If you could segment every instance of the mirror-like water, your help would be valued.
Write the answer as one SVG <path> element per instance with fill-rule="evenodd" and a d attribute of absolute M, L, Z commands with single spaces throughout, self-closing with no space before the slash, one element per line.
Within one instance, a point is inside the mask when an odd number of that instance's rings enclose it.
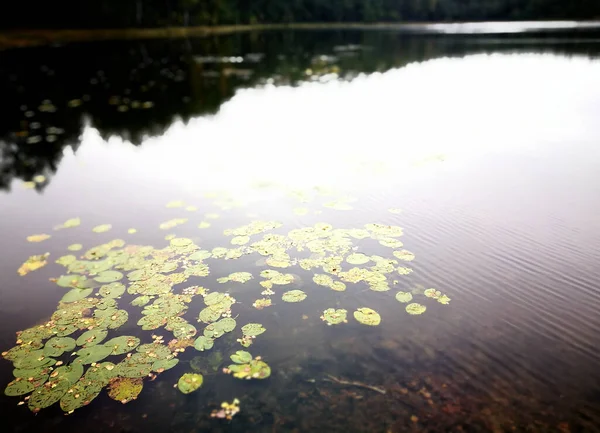
<path fill-rule="evenodd" d="M 591 432 L 600 430 L 599 316 L 600 190 L 597 168 L 600 161 L 600 45 L 593 29 L 505 36 L 400 35 L 393 32 L 270 32 L 185 41 L 115 42 L 0 52 L 4 120 L 0 125 L 0 198 L 2 246 L 0 253 L 1 350 L 15 346 L 15 331 L 42 326 L 76 339 L 88 328 L 108 330 L 106 340 L 125 335 L 146 345 L 162 335 L 166 359 L 177 353 L 178 364 L 162 373 L 163 363 L 144 372 L 140 355 L 105 354 L 120 376 L 145 377 L 139 398 L 122 405 L 99 386 L 94 400 L 65 418 L 58 403 L 33 415 L 36 405 L 16 397 L 0 396 L 0 408 L 7 431 L 239 431 Z M 198 314 L 213 302 L 203 291 L 184 290 L 196 285 L 236 299 L 230 309 L 238 327 L 222 336 L 211 335 L 214 319 L 198 322 Z M 270 365 L 268 379 L 240 380 L 223 372 L 236 350 L 247 350 Z M 46 355 L 68 365 L 89 364 L 89 349 L 59 350 L 32 330 L 18 336 L 19 345 L 46 346 Z M 173 387 L 185 372 L 204 375 L 202 387 L 187 396 Z M 82 302 L 63 304 L 77 310 L 77 329 L 63 329 L 76 323 L 54 315 L 59 301 L 87 296 Z M 211 412 L 238 397 L 241 411 L 230 421 L 211 418 Z M 49 253 L 46 265 L 21 277 L 17 271 L 30 256 Z M 256 322 L 267 329 L 246 349 L 241 327 Z M 327 308 L 347 310 L 347 322 L 328 326 L 322 317 Z M 360 308 L 372 308 L 382 318 L 378 327 L 361 324 Z M 12 362 L 1 361 L 0 378 L 4 386 L 14 379 Z M 89 249 L 116 239 L 123 239 L 95 260 Z M 54 263 L 66 254 L 91 259 L 74 266 Z M 235 272 L 250 272 L 252 279 L 243 283 L 219 280 Z M 190 346 L 203 334 L 213 347 L 201 352 Z M 289 290 L 302 290 L 307 297 L 298 303 L 287 302 Z M 44 362 L 36 356 L 15 361 L 24 369 Z M 68 272 L 87 275 L 88 282 L 58 279 Z M 138 320 L 158 320 L 157 330 L 141 330 Z M 101 265 L 119 271 L 93 282 Z M 164 303 L 153 310 L 132 299 L 148 295 L 144 301 Z M 74 228 L 54 229 L 71 218 L 81 218 Z M 42 242 L 27 242 L 28 235 L 51 234 Z M 121 367 L 137 357 L 134 373 Z M 114 278 L 125 285 L 105 287 Z M 52 373 L 48 383 L 63 386 Z M 291 275 L 274 277 L 265 269 Z M 110 223 L 109 231 L 92 229 Z"/>

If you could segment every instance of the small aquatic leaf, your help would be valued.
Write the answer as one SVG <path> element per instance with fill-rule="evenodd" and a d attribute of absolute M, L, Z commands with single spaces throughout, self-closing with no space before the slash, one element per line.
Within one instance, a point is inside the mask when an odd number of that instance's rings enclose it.
<path fill-rule="evenodd" d="M 57 357 L 61 356 L 64 352 L 68 351 L 72 351 L 76 346 L 76 342 L 73 338 L 67 337 L 54 337 L 46 342 L 43 350 L 45 355 L 52 357 Z"/>
<path fill-rule="evenodd" d="M 27 241 L 30 242 L 36 243 L 44 241 L 50 238 L 52 236 L 45 234 L 39 234 L 35 235 L 32 235 L 27 237 Z"/>
<path fill-rule="evenodd" d="M 291 291 L 286 292 L 282 295 L 282 299 L 285 303 L 286 302 L 294 303 L 303 301 L 306 297 L 306 293 L 300 290 L 293 290 Z"/>
<path fill-rule="evenodd" d="M 397 300 L 402 303 L 406 303 L 411 301 L 413 298 L 412 294 L 409 292 L 403 292 L 401 291 L 396 294 L 396 300 Z"/>
<path fill-rule="evenodd" d="M 75 302 L 85 298 L 93 293 L 93 289 L 81 289 L 75 288 L 68 292 L 62 297 L 60 302 L 69 303 Z"/>
<path fill-rule="evenodd" d="M 343 309 L 339 309 L 329 308 L 324 311 L 322 317 L 320 318 L 324 321 L 329 325 L 333 325 L 343 323 L 347 323 L 347 310 Z"/>
<path fill-rule="evenodd" d="M 270 367 L 263 361 L 258 357 L 257 358 L 247 363 L 241 364 L 232 364 L 227 368 L 227 372 L 232 373 L 234 377 L 241 379 L 265 379 L 269 377 L 271 373 Z"/>
<path fill-rule="evenodd" d="M 103 233 L 108 231 L 111 230 L 112 226 L 111 224 L 102 224 L 104 225 L 100 225 L 93 228 L 92 231 L 96 233 Z"/>
<path fill-rule="evenodd" d="M 159 228 L 163 230 L 167 230 L 183 224 L 187 222 L 189 220 L 186 218 L 174 218 L 176 219 L 172 219 L 160 224 Z"/>
<path fill-rule="evenodd" d="M 398 250 L 400 251 L 395 251 L 394 250 L 393 255 L 397 258 L 404 261 L 410 261 L 414 260 L 415 256 L 412 252 L 405 250 Z"/>
<path fill-rule="evenodd" d="M 166 319 L 164 316 L 156 314 L 158 315 L 148 315 L 141 318 L 137 323 L 137 325 L 142 327 L 142 330 L 154 330 L 160 328 L 166 324 Z"/>
<path fill-rule="evenodd" d="M 369 308 L 364 307 L 356 310 L 353 315 L 358 322 L 362 324 L 372 326 L 376 326 L 380 324 L 381 320 L 380 315 L 375 311 Z"/>
<path fill-rule="evenodd" d="M 200 388 L 203 382 L 203 377 L 201 374 L 193 373 L 187 373 L 180 377 L 177 385 L 179 390 L 184 394 L 188 394 Z"/>
<path fill-rule="evenodd" d="M 135 349 L 140 345 L 140 339 L 136 337 L 130 336 L 119 336 L 121 337 L 116 337 L 105 342 L 104 345 L 112 348 L 111 355 L 121 355 L 130 352 Z"/>
<path fill-rule="evenodd" d="M 68 390 L 71 384 L 68 380 L 60 379 L 48 383 L 43 386 L 36 389 L 31 395 L 31 397 L 28 401 L 28 406 L 32 412 L 37 412 L 58 402 Z"/>
<path fill-rule="evenodd" d="M 240 350 L 230 356 L 231 360 L 236 363 L 239 364 L 245 364 L 250 362 L 253 358 L 251 354 L 249 352 Z"/>
<path fill-rule="evenodd" d="M 198 224 L 198 228 L 202 229 L 209 228 L 211 225 L 212 224 L 206 221 L 203 221 Z"/>
<path fill-rule="evenodd" d="M 174 367 L 179 363 L 179 359 L 175 358 L 170 358 L 172 359 L 163 359 L 155 361 L 152 365 L 152 370 L 159 373 L 170 369 Z"/>
<path fill-rule="evenodd" d="M 125 287 L 122 283 L 114 282 L 110 284 L 105 285 L 100 288 L 99 293 L 102 297 L 107 298 L 117 298 L 123 295 L 125 291 Z"/>
<path fill-rule="evenodd" d="M 78 227 L 81 223 L 81 222 L 80 218 L 73 218 L 66 221 L 62 224 L 54 227 L 55 230 L 59 230 L 63 229 L 70 228 Z"/>
<path fill-rule="evenodd" d="M 78 346 L 90 347 L 98 344 L 106 338 L 108 334 L 108 330 L 102 329 L 97 328 L 95 329 L 89 330 L 80 335 L 76 342 Z"/>
<path fill-rule="evenodd" d="M 143 388 L 143 380 L 140 378 L 127 378 L 117 377 L 110 380 L 108 388 L 108 396 L 113 399 L 122 403 L 126 403 L 137 398 Z"/>
<path fill-rule="evenodd" d="M 194 344 L 194 348 L 199 351 L 201 351 L 208 350 L 212 348 L 214 344 L 214 340 L 211 338 L 204 336 L 200 336 L 195 340 Z"/>
<path fill-rule="evenodd" d="M 83 348 L 78 351 L 77 354 L 78 355 L 75 361 L 82 364 L 89 364 L 101 361 L 112 354 L 113 348 L 102 344 Z"/>
<path fill-rule="evenodd" d="M 152 299 L 152 296 L 143 295 L 137 297 L 131 301 L 131 305 L 140 307 L 144 306 L 149 303 Z"/>
<path fill-rule="evenodd" d="M 118 310 L 109 317 L 106 318 L 105 322 L 102 322 L 110 329 L 116 329 L 126 323 L 128 319 L 128 312 L 125 310 Z"/>
<path fill-rule="evenodd" d="M 412 303 L 406 306 L 406 312 L 412 315 L 419 315 L 425 312 L 426 311 L 426 307 L 420 304 L 416 303 Z"/>
<path fill-rule="evenodd" d="M 110 283 L 115 282 L 123 278 L 123 274 L 121 272 L 115 271 L 104 271 L 98 274 L 98 276 L 94 278 L 94 280 L 100 283 Z"/>
<path fill-rule="evenodd" d="M 403 242 L 393 238 L 380 238 L 378 243 L 386 247 L 393 248 L 400 248 L 403 246 Z"/>
<path fill-rule="evenodd" d="M 231 240 L 231 244 L 236 245 L 244 245 L 248 243 L 250 239 L 248 236 L 236 236 Z"/>
<path fill-rule="evenodd" d="M 83 376 L 84 372 L 83 364 L 77 363 L 75 362 L 69 365 L 59 367 L 50 374 L 50 380 L 65 380 L 72 384 L 76 383 L 79 379 Z"/>
<path fill-rule="evenodd" d="M 81 275 L 63 275 L 56 281 L 57 285 L 67 288 L 85 288 L 83 285 L 86 280 L 86 277 Z"/>
<path fill-rule="evenodd" d="M 47 253 L 42 255 L 35 255 L 30 257 L 22 264 L 18 270 L 18 274 L 21 276 L 24 276 L 31 272 L 32 272 L 43 267 L 47 264 L 47 260 L 50 254 L 51 253 Z"/>
<path fill-rule="evenodd" d="M 34 384 L 25 379 L 21 378 L 17 378 L 9 383 L 5 389 L 4 393 L 8 396 L 18 396 L 28 394 L 36 388 Z"/>
<path fill-rule="evenodd" d="M 438 302 L 444 305 L 448 305 L 449 304 L 451 300 L 447 295 L 444 294 L 440 296 L 437 299 Z"/>
<path fill-rule="evenodd" d="M 370 257 L 365 255 L 361 253 L 356 253 L 349 255 L 346 259 L 347 262 L 354 265 L 359 265 L 364 264 L 370 261 Z"/>
<path fill-rule="evenodd" d="M 182 248 L 187 247 L 193 244 L 193 240 L 186 238 L 175 238 L 170 241 L 170 245 L 173 247 L 178 248 Z"/>
<path fill-rule="evenodd" d="M 83 247 L 83 245 L 81 244 L 71 244 L 73 245 L 69 245 L 67 249 L 71 251 L 80 251 Z"/>
<path fill-rule="evenodd" d="M 69 390 L 63 396 L 60 400 L 60 406 L 63 411 L 69 413 L 84 406 L 88 405 L 91 401 L 97 397 L 103 388 L 103 384 L 93 381 L 81 381 L 71 386 Z"/>
<path fill-rule="evenodd" d="M 266 331 L 266 330 L 263 326 L 263 325 L 256 323 L 251 323 L 244 325 L 241 329 L 244 335 L 248 336 L 253 337 L 260 335 Z"/>

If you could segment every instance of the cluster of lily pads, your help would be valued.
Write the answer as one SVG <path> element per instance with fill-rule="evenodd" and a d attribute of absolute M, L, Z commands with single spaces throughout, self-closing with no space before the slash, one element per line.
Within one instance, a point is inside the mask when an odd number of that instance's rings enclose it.
<path fill-rule="evenodd" d="M 414 254 L 406 250 L 398 239 L 403 233 L 400 227 L 381 224 L 366 224 L 364 228 L 340 229 L 323 222 L 281 233 L 282 224 L 275 221 L 254 221 L 247 225 L 225 231 L 229 246 L 202 249 L 190 239 L 172 236 L 165 248 L 127 244 L 123 239 L 115 239 L 88 249 L 79 256 L 67 254 L 54 261 L 64 268 L 63 275 L 50 280 L 66 290 L 54 314 L 47 321 L 17 333 L 16 346 L 1 355 L 14 363 L 14 380 L 5 388 L 5 395 L 24 397 L 21 402 L 35 412 L 57 403 L 68 413 L 87 405 L 106 388 L 110 397 L 125 404 L 137 398 L 146 380 L 154 380 L 160 373 L 177 366 L 179 354 L 191 347 L 201 353 L 212 350 L 217 340 L 237 328 L 237 320 L 231 316 L 236 299 L 225 291 L 213 291 L 197 285 L 184 285 L 192 278 L 204 278 L 210 274 L 209 260 L 235 260 L 250 254 L 264 256 L 259 263 L 268 266 L 256 276 L 260 278 L 256 285 L 251 272 L 235 272 L 217 279 L 218 284 L 246 284 L 260 288 L 260 297 L 253 304 L 258 310 L 271 306 L 273 295 L 288 303 L 300 303 L 310 294 L 300 289 L 279 290 L 280 286 L 299 285 L 299 276 L 285 271 L 296 266 L 313 273 L 314 290 L 346 291 L 350 285 L 363 285 L 375 292 L 391 291 L 399 276 L 410 274 L 412 269 L 403 265 L 414 259 Z M 267 379 L 271 373 L 270 366 L 259 356 L 254 357 L 248 352 L 239 349 L 229 357 L 234 362 L 222 371 L 240 379 Z M 435 289 L 421 291 L 397 292 L 396 301 L 407 304 L 404 310 L 413 315 L 424 313 L 427 307 L 413 301 L 413 296 L 421 295 L 447 305 L 450 298 Z M 118 330 L 130 320 L 124 304 L 140 308 L 142 317 L 136 323 L 144 331 L 152 331 L 151 341 L 143 343 L 139 336 L 120 335 Z M 175 386 L 185 395 L 202 387 L 203 375 L 197 372 L 184 374 Z M 247 323 L 241 327 L 240 345 L 247 348 L 266 330 L 260 323 Z M 382 320 L 376 310 L 360 306 L 351 316 L 362 325 L 377 326 Z M 28 258 L 17 272 L 23 276 L 47 266 L 51 255 L 47 253 Z M 327 308 L 320 318 L 330 326 L 348 323 L 348 310 Z M 391 249 L 389 256 L 370 255 L 365 253 L 369 241 Z M 56 226 L 55 230 L 78 227 L 82 222 L 76 217 Z M 160 229 L 168 229 L 187 222 L 187 218 L 176 218 L 160 225 Z M 188 309 L 200 303 L 204 305 L 195 319 L 189 320 Z M 330 205 L 335 209 L 347 209 L 351 200 L 341 200 Z M 108 233 L 113 226 L 106 224 L 93 228 L 96 233 Z M 41 243 L 51 235 L 34 235 L 27 240 Z M 73 244 L 68 248 L 70 252 L 83 251 L 83 245 Z M 183 202 L 171 202 L 167 207 L 176 208 L 184 206 Z M 160 332 L 172 334 L 166 343 Z M 205 214 L 206 219 L 215 218 L 214 214 Z"/>

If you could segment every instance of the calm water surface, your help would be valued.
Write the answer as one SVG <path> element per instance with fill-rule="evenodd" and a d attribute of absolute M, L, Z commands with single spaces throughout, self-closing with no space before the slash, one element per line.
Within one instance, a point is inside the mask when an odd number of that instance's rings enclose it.
<path fill-rule="evenodd" d="M 262 291 L 258 274 L 268 267 L 257 253 L 226 261 L 207 258 L 211 275 L 186 282 L 229 292 L 239 301 L 232 309 L 240 324 L 257 321 L 268 329 L 248 350 L 269 362 L 273 374 L 265 381 L 239 381 L 205 365 L 203 388 L 187 396 L 172 388 L 196 356 L 209 356 L 188 347 L 176 367 L 148 381 L 138 399 L 124 406 L 102 394 L 88 406 L 67 417 L 55 406 L 34 415 L 15 397 L 0 397 L 3 432 L 62 431 L 284 432 L 327 431 L 374 432 L 600 432 L 600 271 L 600 147 L 600 35 L 595 29 L 559 30 L 506 35 L 424 35 L 393 32 L 271 32 L 185 41 L 113 42 L 0 52 L 2 122 L 0 126 L 0 276 L 0 345 L 4 351 L 15 345 L 15 332 L 47 321 L 66 290 L 47 280 L 65 272 L 55 261 L 75 242 L 87 248 L 118 238 L 137 245 L 167 246 L 166 234 L 190 238 L 203 249 L 232 246 L 222 232 L 260 219 L 282 222 L 277 234 L 327 221 L 336 228 L 360 228 L 370 222 L 404 227 L 403 246 L 415 254 L 411 275 L 388 277 L 392 290 L 376 293 L 363 284 L 350 284 L 344 293 L 313 284 L 313 273 L 296 266 L 285 270 L 297 276 L 292 288 L 305 290 L 308 299 L 295 305 L 281 302 L 282 285 L 274 287 L 273 306 L 260 310 L 251 307 Z M 453 299 L 448 306 L 420 297 L 428 311 L 419 316 L 409 316 L 394 295 L 422 287 L 435 287 Z M 129 306 L 130 294 L 119 303 L 130 312 L 130 321 L 114 335 L 136 335 L 149 343 L 151 333 L 137 329 L 140 308 Z M 230 423 L 210 418 L 211 409 L 239 397 L 242 410 Z M 49 265 L 20 278 L 16 271 L 29 256 L 50 252 Z M 349 324 L 328 327 L 318 318 L 329 306 L 349 310 Z M 382 316 L 381 326 L 369 328 L 353 320 L 351 312 L 365 305 Z M 227 366 L 229 354 L 241 348 L 234 339 L 219 339 L 212 350 L 225 358 L 217 367 Z M 246 284 L 217 284 L 216 279 L 237 271 L 251 272 L 255 278 Z M 389 255 L 389 250 L 375 242 L 357 243 L 364 254 Z M 51 228 L 72 217 L 81 217 L 81 227 L 56 232 Z M 1 361 L 0 379 L 4 385 L 12 380 L 12 363 Z M 327 381 L 327 376 L 384 389 L 385 395 L 367 388 Z M 185 316 L 193 325 L 203 304 L 195 298 Z M 189 218 L 187 223 L 166 231 L 159 224 L 172 218 Z M 346 197 L 352 209 L 339 211 L 323 204 Z M 26 236 L 43 232 L 53 237 L 41 243 L 27 243 Z M 41 173 L 47 180 L 28 190 L 25 183 Z M 197 210 L 164 206 L 179 199 Z M 93 226 L 113 224 L 108 233 L 92 233 Z M 212 222 L 207 230 L 196 227 L 203 219 Z M 168 342 L 170 331 L 158 331 Z"/>

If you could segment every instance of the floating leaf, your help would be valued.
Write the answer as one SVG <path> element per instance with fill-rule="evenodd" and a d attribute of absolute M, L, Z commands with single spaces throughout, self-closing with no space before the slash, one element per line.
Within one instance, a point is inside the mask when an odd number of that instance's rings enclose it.
<path fill-rule="evenodd" d="M 212 348 L 214 344 L 214 339 L 203 336 L 199 336 L 195 341 L 194 344 L 194 348 L 199 351 L 201 351 L 208 350 Z"/>
<path fill-rule="evenodd" d="M 236 272 L 231 274 L 227 277 L 223 277 L 216 280 L 220 283 L 226 283 L 231 281 L 234 282 L 245 283 L 253 278 L 251 273 L 247 272 Z"/>
<path fill-rule="evenodd" d="M 63 275 L 56 281 L 57 285 L 67 288 L 78 288 L 85 289 L 84 284 L 86 280 L 86 277 L 81 275 Z"/>
<path fill-rule="evenodd" d="M 184 394 L 188 394 L 200 388 L 203 382 L 203 377 L 201 374 L 191 373 L 187 373 L 180 377 L 177 385 L 179 390 Z"/>
<path fill-rule="evenodd" d="M 193 244 L 193 240 L 186 238 L 175 238 L 170 241 L 170 245 L 173 247 L 178 248 L 184 248 L 189 246 Z"/>
<path fill-rule="evenodd" d="M 209 228 L 211 225 L 212 224 L 206 221 L 203 221 L 198 224 L 198 228 L 202 229 Z"/>
<path fill-rule="evenodd" d="M 59 230 L 69 228 L 73 228 L 78 226 L 82 223 L 81 222 L 80 218 L 73 218 L 68 220 L 64 223 L 55 227 L 54 230 Z"/>
<path fill-rule="evenodd" d="M 406 303 L 411 301 L 413 298 L 412 294 L 409 292 L 403 292 L 401 291 L 396 294 L 396 300 L 397 300 L 402 303 Z"/>
<path fill-rule="evenodd" d="M 126 403 L 137 398 L 143 388 L 143 380 L 140 378 L 124 378 L 118 377 L 111 380 L 109 384 L 108 391 L 109 397 L 122 403 Z"/>
<path fill-rule="evenodd" d="M 354 265 L 359 265 L 364 264 L 370 261 L 370 257 L 365 255 L 361 253 L 356 253 L 349 255 L 346 259 L 347 262 Z"/>
<path fill-rule="evenodd" d="M 35 255 L 30 257 L 22 264 L 18 270 L 18 274 L 21 276 L 27 275 L 27 274 L 43 267 L 47 264 L 47 259 L 51 253 L 47 253 L 42 255 Z"/>
<path fill-rule="evenodd" d="M 73 385 L 63 396 L 60 400 L 60 406 L 62 410 L 68 413 L 87 405 L 99 395 L 103 387 L 103 384 L 93 381 L 83 381 Z"/>
<path fill-rule="evenodd" d="M 356 320 L 362 324 L 370 326 L 376 326 L 380 324 L 381 318 L 379 314 L 375 311 L 369 308 L 362 307 L 356 310 L 353 314 Z"/>
<path fill-rule="evenodd" d="M 75 361 L 82 364 L 89 364 L 101 361 L 112 354 L 113 348 L 108 346 L 102 345 L 94 345 L 94 346 L 82 348 L 77 353 L 77 357 Z"/>
<path fill-rule="evenodd" d="M 120 336 L 105 342 L 103 346 L 111 347 L 112 349 L 111 355 L 119 355 L 124 354 L 130 352 L 136 348 L 140 345 L 140 339 L 136 337 L 130 336 Z"/>
<path fill-rule="evenodd" d="M 144 306 L 149 303 L 152 299 L 152 296 L 143 295 L 137 297 L 131 301 L 131 305 L 140 307 Z"/>
<path fill-rule="evenodd" d="M 170 369 L 174 367 L 179 363 L 179 359 L 175 358 L 171 358 L 173 359 L 167 359 L 159 360 L 155 361 L 152 365 L 152 370 L 159 373 Z"/>
<path fill-rule="evenodd" d="M 400 251 L 395 251 L 394 250 L 393 255 L 397 258 L 404 261 L 410 261 L 414 260 L 415 256 L 412 252 L 405 250 L 398 250 Z"/>
<path fill-rule="evenodd" d="M 241 329 L 244 335 L 248 336 L 253 337 L 260 335 L 266 331 L 266 330 L 263 326 L 263 325 L 256 323 L 251 323 L 244 325 Z"/>
<path fill-rule="evenodd" d="M 306 293 L 300 290 L 294 290 L 286 292 L 282 295 L 282 300 L 286 302 L 294 303 L 303 301 L 306 297 Z"/>
<path fill-rule="evenodd" d="M 249 352 L 240 350 L 230 356 L 231 360 L 236 363 L 239 364 L 245 364 L 250 362 L 253 358 L 251 354 Z"/>
<path fill-rule="evenodd" d="M 14 367 L 18 369 L 29 369 L 54 365 L 56 361 L 50 357 L 46 356 L 43 350 L 36 350 L 32 351 L 24 351 L 16 353 L 13 360 Z"/>
<path fill-rule="evenodd" d="M 96 233 L 103 233 L 108 231 L 112 229 L 112 225 L 110 224 L 102 224 L 104 225 L 100 225 L 93 228 L 92 231 Z"/>
<path fill-rule="evenodd" d="M 438 300 L 438 302 L 442 304 L 447 305 L 449 304 L 451 300 L 448 296 L 444 294 L 444 295 L 439 296 L 437 300 Z"/>
<path fill-rule="evenodd" d="M 416 303 L 412 303 L 406 306 L 406 312 L 412 315 L 419 315 L 425 312 L 426 311 L 426 307 L 420 304 Z"/>
<path fill-rule="evenodd" d="M 72 244 L 67 247 L 68 250 L 73 251 L 80 251 L 83 247 L 83 245 L 81 244 Z"/>
<path fill-rule="evenodd" d="M 272 302 L 270 298 L 260 298 L 262 299 L 258 299 L 252 304 L 256 309 L 261 310 L 272 305 Z"/>
<path fill-rule="evenodd" d="M 85 332 L 76 340 L 76 344 L 79 346 L 89 347 L 94 346 L 98 344 L 104 340 L 108 336 L 108 331 L 103 329 L 96 328 L 96 329 L 89 330 Z"/>
<path fill-rule="evenodd" d="M 167 230 L 183 224 L 187 222 L 189 220 L 186 218 L 176 218 L 167 221 L 161 224 L 160 224 L 159 228 L 163 230 Z"/>
<path fill-rule="evenodd" d="M 100 283 L 110 283 L 115 282 L 123 278 L 123 274 L 121 272 L 115 271 L 106 271 L 99 273 L 99 275 L 98 276 L 94 278 L 94 280 Z"/>
<path fill-rule="evenodd" d="M 31 397 L 28 402 L 28 406 L 32 412 L 37 412 L 58 402 L 68 390 L 71 384 L 68 380 L 60 379 L 48 383 L 34 391 L 31 395 Z"/>
<path fill-rule="evenodd" d="M 244 245 L 248 243 L 250 239 L 248 236 L 236 236 L 231 240 L 231 244 L 236 245 Z"/>
<path fill-rule="evenodd" d="M 128 318 L 128 312 L 125 310 L 118 310 L 109 317 L 107 317 L 108 321 L 104 322 L 109 329 L 114 329 L 118 328 L 127 322 Z"/>
<path fill-rule="evenodd" d="M 123 284 L 116 282 L 110 283 L 112 284 L 105 285 L 100 288 L 99 293 L 102 297 L 107 298 L 117 298 L 123 295 L 125 291 L 125 287 Z"/>
<path fill-rule="evenodd" d="M 46 342 L 43 350 L 45 355 L 52 357 L 57 357 L 61 356 L 64 352 L 68 351 L 72 351 L 75 347 L 76 343 L 74 339 L 69 337 L 54 337 Z"/>
<path fill-rule="evenodd" d="M 227 368 L 226 372 L 232 373 L 234 377 L 241 379 L 265 379 L 269 377 L 271 373 L 270 367 L 263 361 L 258 357 L 257 358 L 247 363 L 241 364 L 232 364 Z"/>
<path fill-rule="evenodd" d="M 34 384 L 25 379 L 21 378 L 17 378 L 9 383 L 5 389 L 4 393 L 8 396 L 18 396 L 28 394 L 36 388 Z"/>
<path fill-rule="evenodd" d="M 320 318 L 324 321 L 329 325 L 333 325 L 343 323 L 347 323 L 347 310 L 343 309 L 339 309 L 329 308 L 324 311 L 322 317 Z"/>
<path fill-rule="evenodd" d="M 74 384 L 83 376 L 84 370 L 83 365 L 75 362 L 69 365 L 59 367 L 50 374 L 50 380 L 67 380 L 70 384 Z"/>

